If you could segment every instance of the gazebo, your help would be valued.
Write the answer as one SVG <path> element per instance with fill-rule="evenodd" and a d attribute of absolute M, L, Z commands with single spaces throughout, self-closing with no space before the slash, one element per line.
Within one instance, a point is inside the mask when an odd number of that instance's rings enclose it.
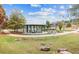
<path fill-rule="evenodd" d="M 26 24 L 25 23 L 24 28 L 23 30 L 24 34 L 33 33 L 43 33 L 41 32 L 45 31 L 46 27 L 46 24 Z"/>

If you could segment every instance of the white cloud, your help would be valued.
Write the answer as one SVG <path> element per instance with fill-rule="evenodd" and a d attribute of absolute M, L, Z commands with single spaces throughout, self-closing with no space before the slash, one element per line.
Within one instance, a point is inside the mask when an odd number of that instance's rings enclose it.
<path fill-rule="evenodd" d="M 53 14 L 57 11 L 55 9 L 49 8 L 41 8 L 41 10 L 37 12 L 30 12 L 27 14 L 34 17 L 34 15 L 36 19 L 41 20 L 48 20 L 52 22 L 56 20 L 56 17 L 51 15 Z"/>
<path fill-rule="evenodd" d="M 51 8 L 41 8 L 41 11 L 51 11 L 53 9 Z"/>
<path fill-rule="evenodd" d="M 22 13 L 25 11 L 21 10 L 21 14 Z"/>
<path fill-rule="evenodd" d="M 67 17 L 67 12 L 64 10 L 58 12 L 58 16 L 57 17 L 61 20 L 65 20 L 69 17 Z"/>
<path fill-rule="evenodd" d="M 56 10 L 51 8 L 41 8 L 41 11 L 49 12 L 53 13 L 57 11 Z"/>
<path fill-rule="evenodd" d="M 69 5 L 69 8 L 72 8 L 72 5 Z"/>
<path fill-rule="evenodd" d="M 50 8 L 46 9 L 48 8 L 41 8 L 41 11 L 37 12 L 30 12 L 29 15 L 35 16 L 36 19 L 36 16 L 38 20 L 39 19 L 40 21 L 40 19 L 44 20 L 48 20 L 52 22 L 60 20 L 64 20 L 67 19 L 63 17 L 67 15 L 66 10 L 57 11 L 54 9 Z M 55 15 L 54 16 L 54 14 L 55 14 Z"/>
<path fill-rule="evenodd" d="M 13 10 L 10 12 L 19 13 L 17 14 L 22 13 L 25 11 L 21 9 L 12 9 Z"/>
<path fill-rule="evenodd" d="M 65 10 L 61 11 L 59 11 L 60 16 L 61 15 L 63 15 L 67 14 Z"/>
<path fill-rule="evenodd" d="M 31 7 L 41 7 L 41 5 L 37 4 L 31 4 Z"/>
<path fill-rule="evenodd" d="M 52 14 L 56 12 L 56 10 L 51 8 L 41 8 L 41 10 L 37 12 L 29 12 L 28 15 L 34 15 L 39 16 L 37 15 L 42 16 L 47 16 Z"/>
<path fill-rule="evenodd" d="M 60 9 L 65 9 L 65 6 L 61 5 L 63 6 L 60 6 Z"/>
<path fill-rule="evenodd" d="M 35 16 L 35 18 L 38 17 L 36 18 L 46 20 L 55 21 L 53 20 L 57 21 L 58 19 L 62 20 L 64 18 L 59 17 L 65 15 L 66 15 L 66 11 L 65 10 L 57 11 L 55 9 L 51 8 L 41 8 L 41 10 L 37 12 L 29 12 L 28 15 L 31 16 Z M 57 17 L 56 15 L 57 12 Z M 55 15 L 54 16 L 54 14 L 55 14 Z"/>
<path fill-rule="evenodd" d="M 47 12 L 44 12 L 38 11 L 40 12 L 32 12 L 28 13 L 28 15 L 32 15 L 39 16 L 46 16 L 52 13 Z"/>

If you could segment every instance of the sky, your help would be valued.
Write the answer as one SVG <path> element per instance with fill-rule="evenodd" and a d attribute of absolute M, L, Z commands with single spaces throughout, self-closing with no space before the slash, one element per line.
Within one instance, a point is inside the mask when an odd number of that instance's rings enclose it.
<path fill-rule="evenodd" d="M 54 22 L 64 20 L 69 20 L 67 16 L 68 16 L 67 12 L 65 11 L 69 8 L 72 8 L 72 5 L 68 4 L 4 4 L 2 5 L 6 12 L 7 13 L 5 14 L 9 16 L 14 8 L 15 9 L 21 10 L 19 11 L 25 16 L 26 22 L 27 23 L 32 24 L 35 23 L 33 24 L 38 23 L 40 24 L 41 23 L 45 24 L 47 20 L 51 22 L 51 23 Z"/>

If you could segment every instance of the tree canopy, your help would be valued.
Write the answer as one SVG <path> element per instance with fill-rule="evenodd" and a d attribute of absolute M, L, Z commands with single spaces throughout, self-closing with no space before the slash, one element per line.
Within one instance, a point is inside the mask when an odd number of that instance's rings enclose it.
<path fill-rule="evenodd" d="M 72 22 L 77 25 L 79 24 L 79 4 L 76 4 L 72 5 L 72 8 L 68 9 L 70 15 L 72 19 Z"/>
<path fill-rule="evenodd" d="M 23 27 L 25 23 L 25 18 L 22 14 L 21 11 L 20 13 L 18 9 L 16 9 L 13 11 L 12 12 L 10 16 L 9 24 L 9 28 L 14 29 L 19 29 L 23 28 Z"/>
<path fill-rule="evenodd" d="M 60 31 L 61 31 L 64 25 L 64 22 L 63 21 L 59 21 L 57 25 L 58 25 Z"/>
<path fill-rule="evenodd" d="M 6 21 L 7 20 L 9 19 L 6 17 L 6 13 L 3 7 L 2 6 L 1 4 L 0 6 L 0 30 L 3 28 Z"/>
<path fill-rule="evenodd" d="M 47 28 L 50 28 L 50 22 L 48 21 L 46 21 L 46 24 Z"/>

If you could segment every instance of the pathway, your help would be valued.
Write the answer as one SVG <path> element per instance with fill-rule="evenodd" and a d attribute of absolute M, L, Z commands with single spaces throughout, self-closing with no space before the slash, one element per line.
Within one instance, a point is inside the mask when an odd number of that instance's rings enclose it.
<path fill-rule="evenodd" d="M 12 34 L 8 34 L 8 36 L 21 37 L 44 37 L 49 36 L 53 36 L 66 35 L 72 33 L 78 33 L 79 29 L 78 30 L 67 32 L 60 33 L 52 34 L 47 34 L 43 35 L 45 34 L 41 35 L 24 35 Z"/>

